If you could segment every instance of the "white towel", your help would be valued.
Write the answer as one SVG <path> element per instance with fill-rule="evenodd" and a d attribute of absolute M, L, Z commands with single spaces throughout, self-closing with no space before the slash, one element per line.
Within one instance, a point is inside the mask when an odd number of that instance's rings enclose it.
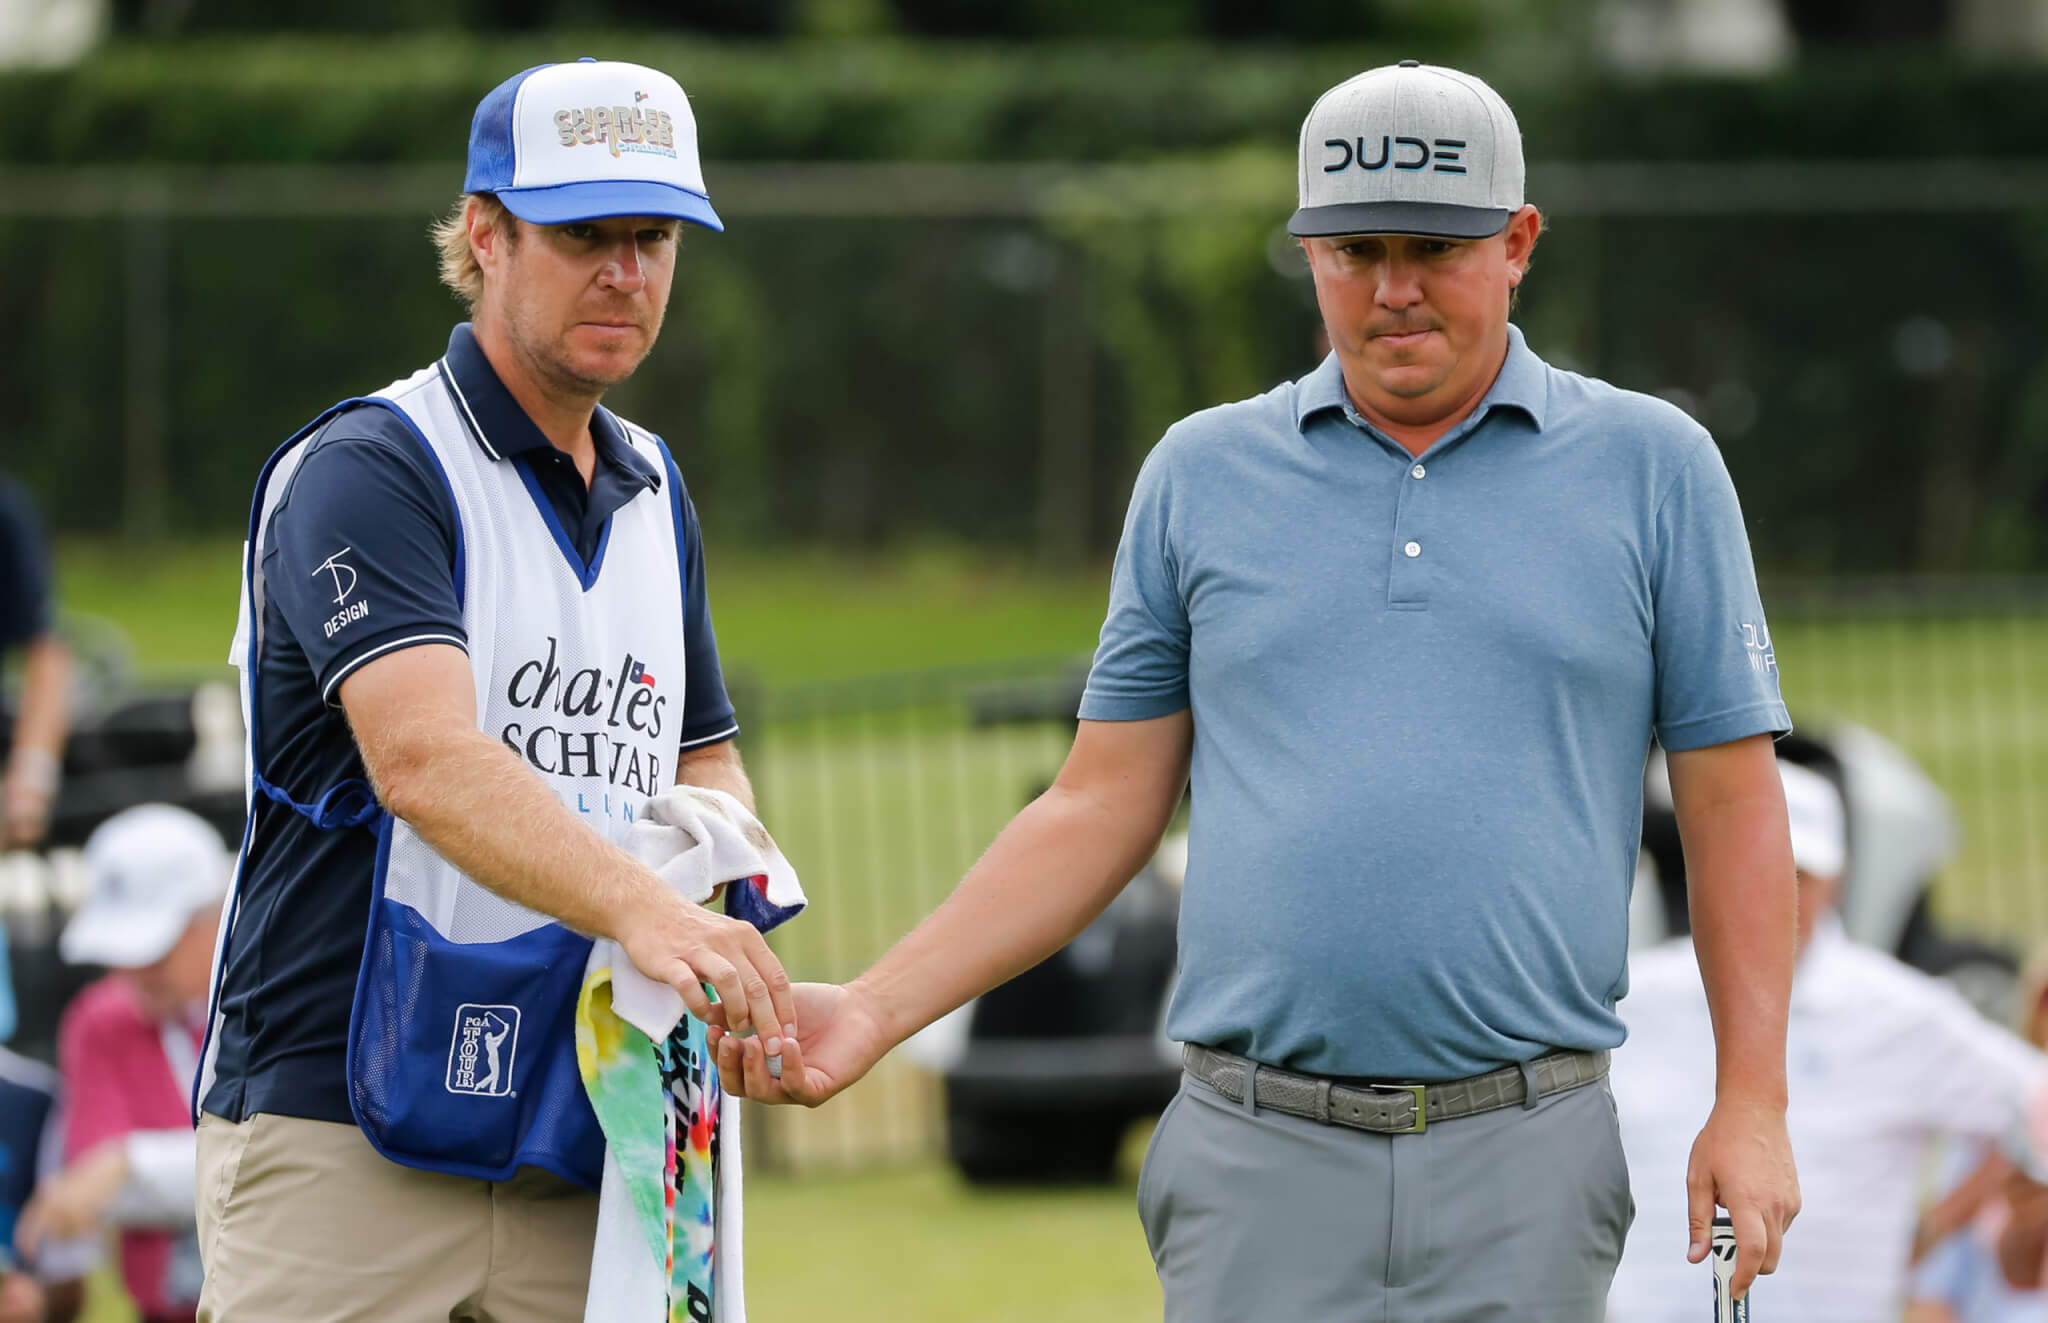
<path fill-rule="evenodd" d="M 650 801 L 631 830 L 625 847 L 686 899 L 703 905 L 725 888 L 725 911 L 766 931 L 800 912 L 807 903 L 796 873 L 761 824 L 736 798 L 720 790 L 681 785 Z M 585 1323 L 649 1323 L 666 1319 L 668 1282 L 662 1266 L 648 1253 L 648 1240 L 608 1147 L 605 1163 Z M 713 1253 L 713 1323 L 745 1323 L 740 1102 L 728 1095 L 720 1109 L 717 1206 Z M 641 975 L 615 941 L 600 938 L 594 945 L 586 972 L 611 968 L 613 1012 L 657 1043 L 666 1039 L 685 1013 L 685 1004 L 674 988 Z"/>

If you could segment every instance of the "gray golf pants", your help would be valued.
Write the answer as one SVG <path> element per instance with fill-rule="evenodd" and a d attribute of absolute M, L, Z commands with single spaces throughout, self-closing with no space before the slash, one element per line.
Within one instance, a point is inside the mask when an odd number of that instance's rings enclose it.
<path fill-rule="evenodd" d="M 1165 1323 L 1599 1323 L 1634 1211 L 1611 1093 L 1604 1081 L 1544 1098 L 1534 1108 L 1511 1108 L 1433 1125 L 1425 1133 L 1384 1136 L 1244 1107 L 1185 1077 L 1151 1139 L 1138 1188 L 1139 1212 L 1164 1292 Z"/>

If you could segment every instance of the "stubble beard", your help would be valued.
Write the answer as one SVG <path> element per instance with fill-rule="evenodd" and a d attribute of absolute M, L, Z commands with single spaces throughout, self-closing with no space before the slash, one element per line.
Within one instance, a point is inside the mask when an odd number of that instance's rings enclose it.
<path fill-rule="evenodd" d="M 551 336 L 536 327 L 528 305 L 514 301 L 506 308 L 505 335 L 512 351 L 547 390 L 558 397 L 596 403 L 606 391 L 631 377 L 651 351 L 661 327 L 660 314 L 649 331 L 642 351 L 615 374 L 594 375 L 577 368 L 564 344 L 571 330 L 565 328 Z"/>

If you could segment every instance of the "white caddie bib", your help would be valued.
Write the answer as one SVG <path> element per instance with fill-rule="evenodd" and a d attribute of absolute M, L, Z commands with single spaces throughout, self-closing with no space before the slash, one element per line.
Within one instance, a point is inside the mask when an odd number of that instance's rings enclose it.
<path fill-rule="evenodd" d="M 619 843 L 645 801 L 673 782 L 685 696 L 679 496 L 668 479 L 617 509 L 587 566 L 524 465 L 494 457 L 447 370 L 437 363 L 369 398 L 338 406 L 280 448 L 258 485 L 237 650 L 249 736 L 250 793 L 288 804 L 324 828 L 375 827 L 380 844 L 370 920 L 351 1018 L 348 1058 L 352 1110 L 372 1144 L 394 1161 L 481 1179 L 508 1180 L 519 1165 L 541 1166 L 594 1189 L 600 1178 L 604 1144 L 578 1074 L 572 1025 L 590 940 L 462 875 L 407 825 L 382 812 L 362 782 L 346 782 L 302 803 L 267 781 L 256 763 L 255 693 L 263 616 L 262 543 L 268 519 L 299 461 L 301 444 L 339 409 L 354 404 L 390 408 L 408 422 L 447 480 L 459 521 L 456 574 L 481 729 L 513 751 L 584 823 Z M 621 424 L 635 450 L 661 474 L 668 470 L 660 443 L 637 427 Z M 221 941 L 232 941 L 232 913 Z"/>

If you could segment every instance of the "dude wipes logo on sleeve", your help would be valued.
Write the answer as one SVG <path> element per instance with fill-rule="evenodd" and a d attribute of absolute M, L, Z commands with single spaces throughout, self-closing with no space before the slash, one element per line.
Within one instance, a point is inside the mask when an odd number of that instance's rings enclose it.
<path fill-rule="evenodd" d="M 1777 670 L 1774 650 L 1767 627 L 1761 622 L 1744 621 L 1739 625 L 1751 669 L 1758 674 L 1767 674 Z"/>
<path fill-rule="evenodd" d="M 503 696 L 512 708 L 532 716 L 504 724 L 500 740 L 539 772 L 596 782 L 589 792 L 579 792 L 570 807 L 587 814 L 613 816 L 615 811 L 632 820 L 632 797 L 613 798 L 607 791 L 611 786 L 652 796 L 664 788 L 662 759 L 640 747 L 662 735 L 668 698 L 647 662 L 628 653 L 609 671 L 594 667 L 565 671 L 558 661 L 559 640 L 549 635 L 544 654 L 520 663 L 507 680 Z"/>
<path fill-rule="evenodd" d="M 446 1086 L 450 1093 L 474 1096 L 505 1096 L 511 1093 L 512 1068 L 515 1060 L 520 1013 L 516 1006 L 502 1005 L 463 1004 L 457 1008 L 450 1050 Z"/>

